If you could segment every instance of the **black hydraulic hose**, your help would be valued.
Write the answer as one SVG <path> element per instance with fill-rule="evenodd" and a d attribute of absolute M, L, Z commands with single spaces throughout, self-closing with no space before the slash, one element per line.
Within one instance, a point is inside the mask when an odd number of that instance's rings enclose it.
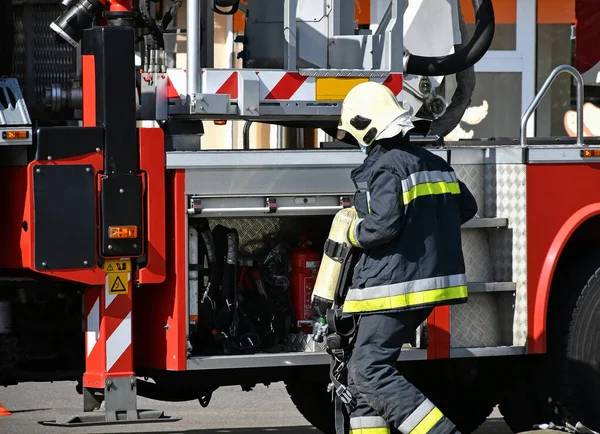
<path fill-rule="evenodd" d="M 489 48 L 492 42 L 495 30 L 495 20 L 492 0 L 473 0 L 473 5 L 475 9 L 476 19 L 476 27 L 473 36 L 469 42 L 459 51 L 449 55 L 440 57 L 427 57 L 409 54 L 406 62 L 405 73 L 407 74 L 427 76 L 444 76 L 456 74 L 473 66 L 482 58 Z"/>
<path fill-rule="evenodd" d="M 455 74 L 457 85 L 451 101 L 444 114 L 440 117 L 432 122 L 430 128 L 430 133 L 440 137 L 444 137 L 451 133 L 459 124 L 471 102 L 471 98 L 476 85 L 476 75 L 473 66 Z M 455 51 L 459 51 L 465 45 L 469 38 L 468 32 L 461 9 L 459 4 L 458 8 L 459 14 L 459 26 L 462 40 L 461 44 L 455 46 Z"/>
<path fill-rule="evenodd" d="M 247 120 L 244 125 L 243 130 L 243 149 L 245 150 L 249 150 L 250 148 L 250 128 L 252 124 L 252 121 L 248 120 Z"/>
<path fill-rule="evenodd" d="M 173 4 L 171 6 L 164 15 L 161 24 L 162 31 L 173 28 L 176 23 L 176 18 L 179 10 L 183 3 L 183 0 L 173 0 Z"/>

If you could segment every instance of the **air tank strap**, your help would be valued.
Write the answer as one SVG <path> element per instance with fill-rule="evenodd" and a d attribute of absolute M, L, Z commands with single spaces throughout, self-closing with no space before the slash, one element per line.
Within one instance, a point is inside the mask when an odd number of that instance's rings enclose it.
<path fill-rule="evenodd" d="M 353 344 L 356 337 L 357 325 L 357 320 L 353 317 L 341 319 L 340 314 L 340 309 L 334 308 L 327 311 L 327 327 L 330 332 L 325 339 L 326 347 L 326 351 L 331 355 L 330 372 L 330 383 L 327 390 L 332 393 L 332 398 L 334 402 L 335 420 L 335 424 L 336 434 L 344 434 L 345 432 L 343 409 L 344 405 L 350 410 L 356 405 L 356 401 L 348 389 L 345 383 L 347 378 L 347 365 Z"/>
<path fill-rule="evenodd" d="M 343 243 L 336 242 L 328 238 L 325 242 L 324 247 L 324 253 L 333 260 L 340 263 L 343 263 L 348 253 L 351 248 L 347 244 Z"/>

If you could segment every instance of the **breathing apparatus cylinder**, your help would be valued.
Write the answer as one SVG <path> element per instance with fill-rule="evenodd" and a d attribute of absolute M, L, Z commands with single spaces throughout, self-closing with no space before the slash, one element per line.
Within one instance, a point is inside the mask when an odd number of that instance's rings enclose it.
<path fill-rule="evenodd" d="M 325 317 L 327 310 L 331 308 L 334 301 L 340 275 L 342 271 L 343 261 L 337 252 L 341 252 L 344 249 L 351 249 L 352 247 L 347 238 L 347 233 L 352 222 L 358 218 L 355 208 L 344 208 L 337 212 L 333 220 L 326 245 L 325 252 L 322 259 L 312 295 L 312 305 L 317 313 L 321 317 Z M 330 250 L 327 246 L 332 246 Z"/>
<path fill-rule="evenodd" d="M 294 316 L 298 329 L 303 330 L 312 324 L 310 318 L 316 316 L 311 304 L 312 294 L 317 274 L 321 260 L 322 252 L 308 248 L 312 234 L 307 234 L 299 237 L 299 246 L 291 252 L 291 291 L 293 311 Z"/>

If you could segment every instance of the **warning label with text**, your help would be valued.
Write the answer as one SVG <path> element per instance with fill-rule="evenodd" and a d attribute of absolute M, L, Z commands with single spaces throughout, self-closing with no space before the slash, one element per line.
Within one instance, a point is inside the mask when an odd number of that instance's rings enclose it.
<path fill-rule="evenodd" d="M 131 272 L 131 260 L 107 260 L 104 264 L 104 270 L 108 273 L 127 273 Z"/>

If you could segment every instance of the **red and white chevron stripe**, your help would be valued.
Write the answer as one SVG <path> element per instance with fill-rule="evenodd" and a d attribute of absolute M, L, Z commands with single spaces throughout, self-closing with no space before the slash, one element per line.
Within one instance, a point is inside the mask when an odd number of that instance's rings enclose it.
<path fill-rule="evenodd" d="M 304 76 L 296 72 L 274 71 L 261 71 L 255 71 L 259 79 L 259 95 L 260 101 L 316 101 L 316 78 Z M 229 94 L 232 100 L 237 100 L 239 92 L 239 82 L 240 76 L 236 70 L 203 69 L 202 74 L 203 93 L 216 94 Z M 169 82 L 168 87 L 168 98 L 178 98 L 186 93 L 186 73 L 184 69 L 168 69 Z M 382 83 L 393 91 L 396 96 L 400 95 L 403 85 L 403 75 L 399 73 L 392 73 L 386 78 L 371 78 L 371 81 Z"/>
<path fill-rule="evenodd" d="M 109 276 L 106 277 L 106 283 L 104 287 L 91 287 L 87 289 L 84 295 L 86 322 L 86 372 L 84 376 L 84 386 L 94 388 L 104 388 L 104 377 L 120 377 L 133 375 L 132 321 L 131 274 L 127 272 L 128 282 L 124 283 L 130 287 L 127 294 L 114 295 L 109 293 Z"/>
<path fill-rule="evenodd" d="M 316 81 L 314 77 L 303 76 L 298 73 L 292 72 L 269 71 L 265 72 L 261 71 L 258 75 L 260 79 L 260 101 L 271 101 L 276 100 L 280 101 L 284 100 L 295 101 L 313 101 L 316 97 Z"/>

